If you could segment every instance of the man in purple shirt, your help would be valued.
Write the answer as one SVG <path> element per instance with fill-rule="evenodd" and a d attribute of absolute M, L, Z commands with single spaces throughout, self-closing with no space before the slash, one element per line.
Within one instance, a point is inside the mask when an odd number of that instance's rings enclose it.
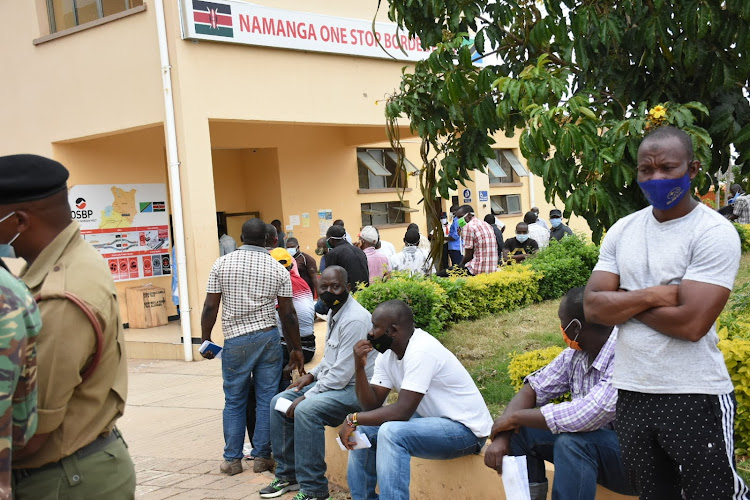
<path fill-rule="evenodd" d="M 372 226 L 366 226 L 360 231 L 359 238 L 359 246 L 365 254 L 367 258 L 369 273 L 369 280 L 371 284 L 377 279 L 382 278 L 391 271 L 390 259 L 383 253 L 375 248 L 379 240 L 379 234 L 376 228 Z"/>
<path fill-rule="evenodd" d="M 584 287 L 570 289 L 563 299 L 558 310 L 563 338 L 569 346 L 548 365 L 527 377 L 522 388 L 513 398 L 503 413 L 494 423 L 490 437 L 493 441 L 485 452 L 485 464 L 501 473 L 503 456 L 527 456 L 531 500 L 546 499 L 548 487 L 544 461 L 555 463 L 555 476 L 552 499 L 587 499 L 594 500 L 598 483 L 618 493 L 629 495 L 636 494 L 627 481 L 621 458 L 619 444 L 614 428 L 617 393 L 611 382 L 614 365 L 614 349 L 617 333 L 612 327 L 585 322 L 583 309 Z M 572 401 L 554 404 L 550 401 L 570 391 Z"/>

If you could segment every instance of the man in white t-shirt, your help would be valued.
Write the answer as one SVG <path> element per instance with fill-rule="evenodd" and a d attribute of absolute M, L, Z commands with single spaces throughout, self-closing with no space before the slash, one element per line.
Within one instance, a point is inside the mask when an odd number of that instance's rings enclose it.
<path fill-rule="evenodd" d="M 372 447 L 350 451 L 347 478 L 353 500 L 388 500 L 409 498 L 410 456 L 434 459 L 449 459 L 479 452 L 491 430 L 492 420 L 484 401 L 471 377 L 455 356 L 426 331 L 415 329 L 413 313 L 405 302 L 398 300 L 390 300 L 379 305 L 372 314 L 372 328 L 366 340 L 359 341 L 354 347 L 357 398 L 365 411 L 348 415 L 339 433 L 342 442 L 350 449 L 355 444 L 348 439 L 356 429 L 369 437 Z M 373 376 L 369 381 L 365 372 L 367 356 L 374 349 L 381 353 L 376 360 Z M 399 392 L 398 402 L 382 406 L 391 390 Z M 379 497 L 375 492 L 376 484 L 379 488 Z"/>
<path fill-rule="evenodd" d="M 621 219 L 608 232 L 601 246 L 600 257 L 586 288 L 584 307 L 587 321 L 608 325 L 620 325 L 616 347 L 613 386 L 618 389 L 616 420 L 624 465 L 630 481 L 642 499 L 708 498 L 748 499 L 748 489 L 736 472 L 733 437 L 735 401 L 732 383 L 719 348 L 714 324 L 729 296 L 739 266 L 740 244 L 736 230 L 721 215 L 692 198 L 691 180 L 699 173 L 700 163 L 693 159 L 692 141 L 686 133 L 673 127 L 660 127 L 643 139 L 638 151 L 637 181 L 651 206 Z"/>

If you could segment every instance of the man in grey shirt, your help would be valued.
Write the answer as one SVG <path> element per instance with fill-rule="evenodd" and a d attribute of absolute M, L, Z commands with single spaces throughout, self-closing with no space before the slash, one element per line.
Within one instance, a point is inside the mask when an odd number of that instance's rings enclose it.
<path fill-rule="evenodd" d="M 371 327 L 371 314 L 350 295 L 347 272 L 343 267 L 334 265 L 326 268 L 319 281 L 322 301 L 330 308 L 328 315 L 328 329 L 323 359 L 319 365 L 294 383 L 285 391 L 277 395 L 271 402 L 271 434 L 272 450 L 277 462 L 274 481 L 260 492 L 261 498 L 276 498 L 287 492 L 302 489 L 296 500 L 325 500 L 329 498 L 328 482 L 325 477 L 325 426 L 337 427 L 347 414 L 361 410 L 355 391 L 355 366 L 352 347 L 359 341 L 365 339 Z M 273 410 L 281 399 L 293 401 L 285 413 Z M 372 351 L 365 369 L 368 376 L 372 376 L 376 352 Z"/>
<path fill-rule="evenodd" d="M 734 457 L 733 424 L 736 404 L 732 385 L 718 343 L 714 324 L 728 298 L 739 266 L 740 244 L 736 230 L 722 216 L 692 198 L 691 181 L 700 171 L 700 163 L 693 159 L 692 141 L 686 133 L 673 127 L 660 127 L 646 137 L 639 146 L 637 180 L 651 206 L 621 219 L 608 231 L 601 248 L 600 258 L 587 285 L 584 304 L 586 321 L 609 325 L 620 325 L 615 354 L 613 386 L 618 389 L 616 427 L 627 475 L 642 499 L 704 498 L 747 499 L 748 489 L 737 474 Z"/>

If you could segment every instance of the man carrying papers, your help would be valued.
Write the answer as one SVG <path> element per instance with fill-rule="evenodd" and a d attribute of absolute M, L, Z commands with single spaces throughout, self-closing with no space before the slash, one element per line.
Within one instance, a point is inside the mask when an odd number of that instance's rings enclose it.
<path fill-rule="evenodd" d="M 523 386 L 493 425 L 491 437 L 493 441 L 485 453 L 485 464 L 501 473 L 504 455 L 526 456 L 531 500 L 546 499 L 548 489 L 544 461 L 555 463 L 555 477 L 552 494 L 553 499 L 587 499 L 594 500 L 598 483 L 620 494 L 635 494 L 627 480 L 614 427 L 617 390 L 610 384 L 614 367 L 614 351 L 617 334 L 612 327 L 585 322 L 583 308 L 583 287 L 570 289 L 562 301 L 558 311 L 563 338 L 569 346 L 548 365 L 527 377 Z M 571 393 L 572 401 L 555 404 L 549 402 L 567 393 Z"/>
<path fill-rule="evenodd" d="M 326 477 L 324 426 L 338 426 L 347 413 L 361 409 L 354 388 L 354 374 L 353 345 L 366 337 L 370 324 L 370 313 L 351 296 L 346 269 L 334 265 L 326 268 L 320 278 L 320 298 L 330 310 L 327 319 L 328 329 L 323 361 L 308 374 L 301 377 L 286 390 L 274 397 L 270 406 L 278 411 L 271 411 L 271 441 L 273 454 L 277 462 L 275 477 L 269 486 L 260 491 L 261 498 L 276 498 L 288 491 L 300 490 L 294 500 L 325 500 L 329 498 L 328 483 Z M 362 369 L 368 374 L 372 373 L 376 353 L 372 352 L 363 361 Z M 277 409 L 284 407 L 285 400 L 291 402 L 283 413 Z"/>
<path fill-rule="evenodd" d="M 347 476 L 352 498 L 356 500 L 399 500 L 409 498 L 410 456 L 434 459 L 450 459 L 479 452 L 491 430 L 492 419 L 479 391 L 468 373 L 455 356 L 427 332 L 415 328 L 413 313 L 405 302 L 392 299 L 379 305 L 372 314 L 372 328 L 366 339 L 353 346 L 356 369 L 356 394 L 364 411 L 348 415 L 339 433 L 340 439 L 350 450 Z M 371 448 L 353 449 L 356 443 L 349 439 L 356 429 L 364 434 L 372 444 Z M 365 368 L 373 349 L 383 353 L 376 359 L 374 373 L 371 379 Z M 399 392 L 398 402 L 382 406 L 391 388 Z M 379 497 L 374 491 L 379 484 Z"/>

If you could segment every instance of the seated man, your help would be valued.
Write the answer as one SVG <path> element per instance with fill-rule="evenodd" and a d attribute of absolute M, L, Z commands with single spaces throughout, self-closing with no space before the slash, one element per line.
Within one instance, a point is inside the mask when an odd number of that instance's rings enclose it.
<path fill-rule="evenodd" d="M 360 408 L 354 389 L 354 375 L 353 346 L 359 341 L 365 339 L 370 325 L 370 313 L 349 294 L 348 276 L 344 268 L 337 266 L 328 266 L 320 278 L 321 299 L 330 309 L 328 317 L 328 330 L 324 355 L 322 362 L 308 374 L 301 377 L 286 390 L 274 397 L 271 403 L 271 439 L 272 451 L 277 463 L 275 478 L 270 485 L 260 491 L 261 498 L 276 498 L 288 491 L 301 489 L 295 500 L 324 500 L 329 498 L 328 484 L 326 477 L 324 426 L 337 426 L 347 414 Z M 282 398 L 293 401 L 285 414 L 275 410 L 277 401 Z M 364 362 L 364 371 L 371 375 L 376 353 L 371 353 Z"/>
<path fill-rule="evenodd" d="M 455 356 L 430 334 L 415 327 L 413 313 L 403 300 L 390 300 L 379 305 L 372 314 L 372 329 L 365 340 L 358 342 L 354 348 L 354 360 L 356 364 L 356 394 L 364 411 L 348 415 L 338 435 L 350 450 L 354 444 L 348 440 L 355 429 L 365 434 L 372 444 L 371 448 L 350 451 L 347 476 L 352 498 L 356 500 L 388 500 L 409 498 L 410 456 L 434 459 L 449 459 L 480 452 L 491 429 L 492 419 L 482 397 L 470 375 Z M 375 372 L 370 380 L 366 371 L 366 364 L 373 349 L 382 353 L 375 361 Z M 396 403 L 382 406 L 392 388 L 400 393 Z M 379 497 L 374 491 L 379 486 Z"/>
<path fill-rule="evenodd" d="M 529 229 L 527 223 L 523 222 L 517 224 L 516 228 L 515 237 L 506 239 L 504 244 L 503 255 L 504 260 L 507 264 L 511 264 L 523 262 L 528 256 L 539 250 L 537 242 L 529 237 Z"/>
<path fill-rule="evenodd" d="M 493 425 L 491 437 L 493 441 L 485 453 L 485 464 L 501 473 L 503 455 L 527 456 L 528 475 L 532 500 L 546 499 L 548 487 L 545 470 L 544 460 L 555 463 L 555 476 L 552 499 L 594 499 L 598 483 L 618 493 L 629 495 L 635 494 L 628 482 L 622 462 L 617 435 L 613 428 L 618 391 L 610 384 L 614 367 L 614 350 L 617 334 L 611 326 L 588 323 L 584 320 L 583 303 L 584 287 L 570 289 L 562 301 L 558 311 L 563 338 L 569 346 L 548 365 L 527 377 L 523 386 Z M 572 401 L 555 404 L 549 402 L 567 392 L 571 393 Z"/>

